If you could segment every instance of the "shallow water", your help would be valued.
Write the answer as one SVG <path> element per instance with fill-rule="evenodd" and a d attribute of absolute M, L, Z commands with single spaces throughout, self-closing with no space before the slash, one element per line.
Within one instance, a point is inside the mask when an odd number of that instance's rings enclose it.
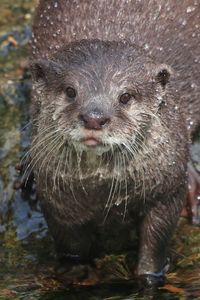
<path fill-rule="evenodd" d="M 114 273 L 115 280 L 112 284 L 106 283 L 93 287 L 68 287 L 64 279 L 59 277 L 56 271 L 58 267 L 52 240 L 48 233 L 47 226 L 34 193 L 21 195 L 20 191 L 14 191 L 13 186 L 15 180 L 18 175 L 15 166 L 19 161 L 29 142 L 29 130 L 28 121 L 29 115 L 30 81 L 27 69 L 27 44 L 31 34 L 31 18 L 36 1 L 30 0 L 21 0 L 9 1 L 1 0 L 0 19 L 0 299 L 70 299 L 112 300 L 151 299 L 200 299 L 200 229 L 189 225 L 187 220 L 182 220 L 175 236 L 171 249 L 173 260 L 172 266 L 167 276 L 168 284 L 161 289 L 143 294 L 139 294 L 138 289 L 134 282 L 122 279 L 130 277 L 124 264 L 123 258 L 107 258 L 104 271 Z M 200 171 L 200 145 L 197 141 L 192 148 L 193 157 L 197 167 Z"/>

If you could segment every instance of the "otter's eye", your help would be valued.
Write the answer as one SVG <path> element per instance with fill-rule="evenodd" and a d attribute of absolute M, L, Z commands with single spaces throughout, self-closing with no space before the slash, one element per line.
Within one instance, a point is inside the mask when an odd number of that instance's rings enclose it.
<path fill-rule="evenodd" d="M 132 95 L 128 93 L 125 93 L 121 95 L 119 101 L 124 104 L 127 104 L 130 100 L 132 97 Z"/>
<path fill-rule="evenodd" d="M 67 87 L 65 91 L 66 94 L 68 98 L 73 99 L 76 97 L 76 90 L 75 89 L 71 87 Z"/>

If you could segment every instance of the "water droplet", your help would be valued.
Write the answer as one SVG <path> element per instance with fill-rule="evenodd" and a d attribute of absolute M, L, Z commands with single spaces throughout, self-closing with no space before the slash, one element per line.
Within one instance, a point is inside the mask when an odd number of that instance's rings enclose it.
<path fill-rule="evenodd" d="M 188 22 L 184 19 L 182 22 L 182 24 L 184 27 L 187 23 Z"/>
<path fill-rule="evenodd" d="M 58 7 L 58 3 L 56 1 L 54 4 L 55 9 L 56 8 Z"/>
<path fill-rule="evenodd" d="M 186 10 L 187 13 L 193 12 L 195 9 L 195 7 L 193 6 L 188 6 Z"/>

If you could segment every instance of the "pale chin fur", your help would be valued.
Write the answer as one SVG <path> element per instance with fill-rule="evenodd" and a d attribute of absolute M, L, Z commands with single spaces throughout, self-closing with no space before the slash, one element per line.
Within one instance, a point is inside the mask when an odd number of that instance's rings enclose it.
<path fill-rule="evenodd" d="M 123 138 L 115 136 L 110 136 L 106 133 L 102 135 L 100 141 L 101 139 L 102 144 L 94 146 L 88 146 L 81 142 L 82 134 L 81 136 L 80 130 L 74 130 L 70 131 L 70 143 L 72 143 L 77 152 L 85 152 L 90 153 L 93 155 L 101 156 L 103 154 L 110 151 L 113 151 L 113 149 L 117 148 L 122 150 L 127 143 L 127 140 Z M 134 145 L 135 141 L 135 135 L 133 135 L 131 141 Z"/>
<path fill-rule="evenodd" d="M 81 140 L 83 137 L 83 136 L 80 129 L 73 129 L 75 130 L 71 130 L 69 134 L 70 138 L 70 143 L 73 144 L 73 145 L 77 152 L 85 152 L 90 153 L 94 155 L 101 156 L 102 154 L 111 150 L 112 145 L 111 145 L 102 139 L 102 136 L 100 139 L 102 142 L 102 144 L 94 146 L 88 146 L 84 144 Z M 68 138 L 67 139 L 68 141 Z"/>
<path fill-rule="evenodd" d="M 79 141 L 73 141 L 72 143 L 74 147 L 77 150 L 75 151 L 81 152 L 85 152 L 97 155 L 97 156 L 101 156 L 102 154 L 111 150 L 111 146 L 109 145 L 98 145 L 93 147 L 85 145 L 85 144 Z"/>

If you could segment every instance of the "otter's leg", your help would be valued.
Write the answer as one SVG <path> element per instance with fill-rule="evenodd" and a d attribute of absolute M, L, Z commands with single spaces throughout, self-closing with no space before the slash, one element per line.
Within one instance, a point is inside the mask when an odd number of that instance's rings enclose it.
<path fill-rule="evenodd" d="M 168 261 L 167 257 L 169 242 L 176 226 L 179 216 L 181 207 L 183 207 L 182 201 L 177 201 L 174 197 L 173 202 L 166 198 L 166 201 L 161 203 L 161 201 L 157 202 L 157 206 L 151 208 L 144 217 L 142 222 L 140 226 L 140 245 L 138 261 L 137 274 L 142 285 L 142 287 L 157 286 L 164 284 L 164 275 L 167 270 L 168 266 Z"/>
<path fill-rule="evenodd" d="M 98 242 L 96 236 L 97 231 L 95 223 L 91 221 L 84 224 L 76 224 L 70 225 L 62 223 L 62 219 L 58 220 L 59 219 L 55 220 L 50 212 L 45 211 L 45 217 L 49 226 L 49 230 L 53 237 L 55 242 L 55 246 L 57 255 L 59 259 L 64 265 L 65 261 L 68 263 L 69 261 L 75 264 L 89 264 L 94 260 L 92 259 L 98 255 Z"/>
<path fill-rule="evenodd" d="M 58 224 L 54 223 L 53 229 L 52 226 L 52 220 L 50 226 L 51 226 L 50 231 L 53 235 L 56 247 L 57 257 L 60 263 L 56 270 L 56 276 L 62 281 L 66 284 L 93 285 L 97 283 L 99 279 L 96 272 L 93 268 L 93 258 L 98 254 L 94 251 L 98 251 L 95 246 L 97 244 L 95 241 L 96 239 L 95 234 L 96 226 L 90 222 L 81 225 L 67 226 L 62 226 L 62 224 Z"/>
<path fill-rule="evenodd" d="M 186 206 L 186 211 L 185 215 L 183 210 L 182 214 L 184 217 L 184 215 L 189 216 L 189 217 L 192 223 L 192 224 L 200 226 L 200 176 L 197 172 L 193 166 L 191 162 L 189 163 L 188 164 L 188 192 Z"/>

